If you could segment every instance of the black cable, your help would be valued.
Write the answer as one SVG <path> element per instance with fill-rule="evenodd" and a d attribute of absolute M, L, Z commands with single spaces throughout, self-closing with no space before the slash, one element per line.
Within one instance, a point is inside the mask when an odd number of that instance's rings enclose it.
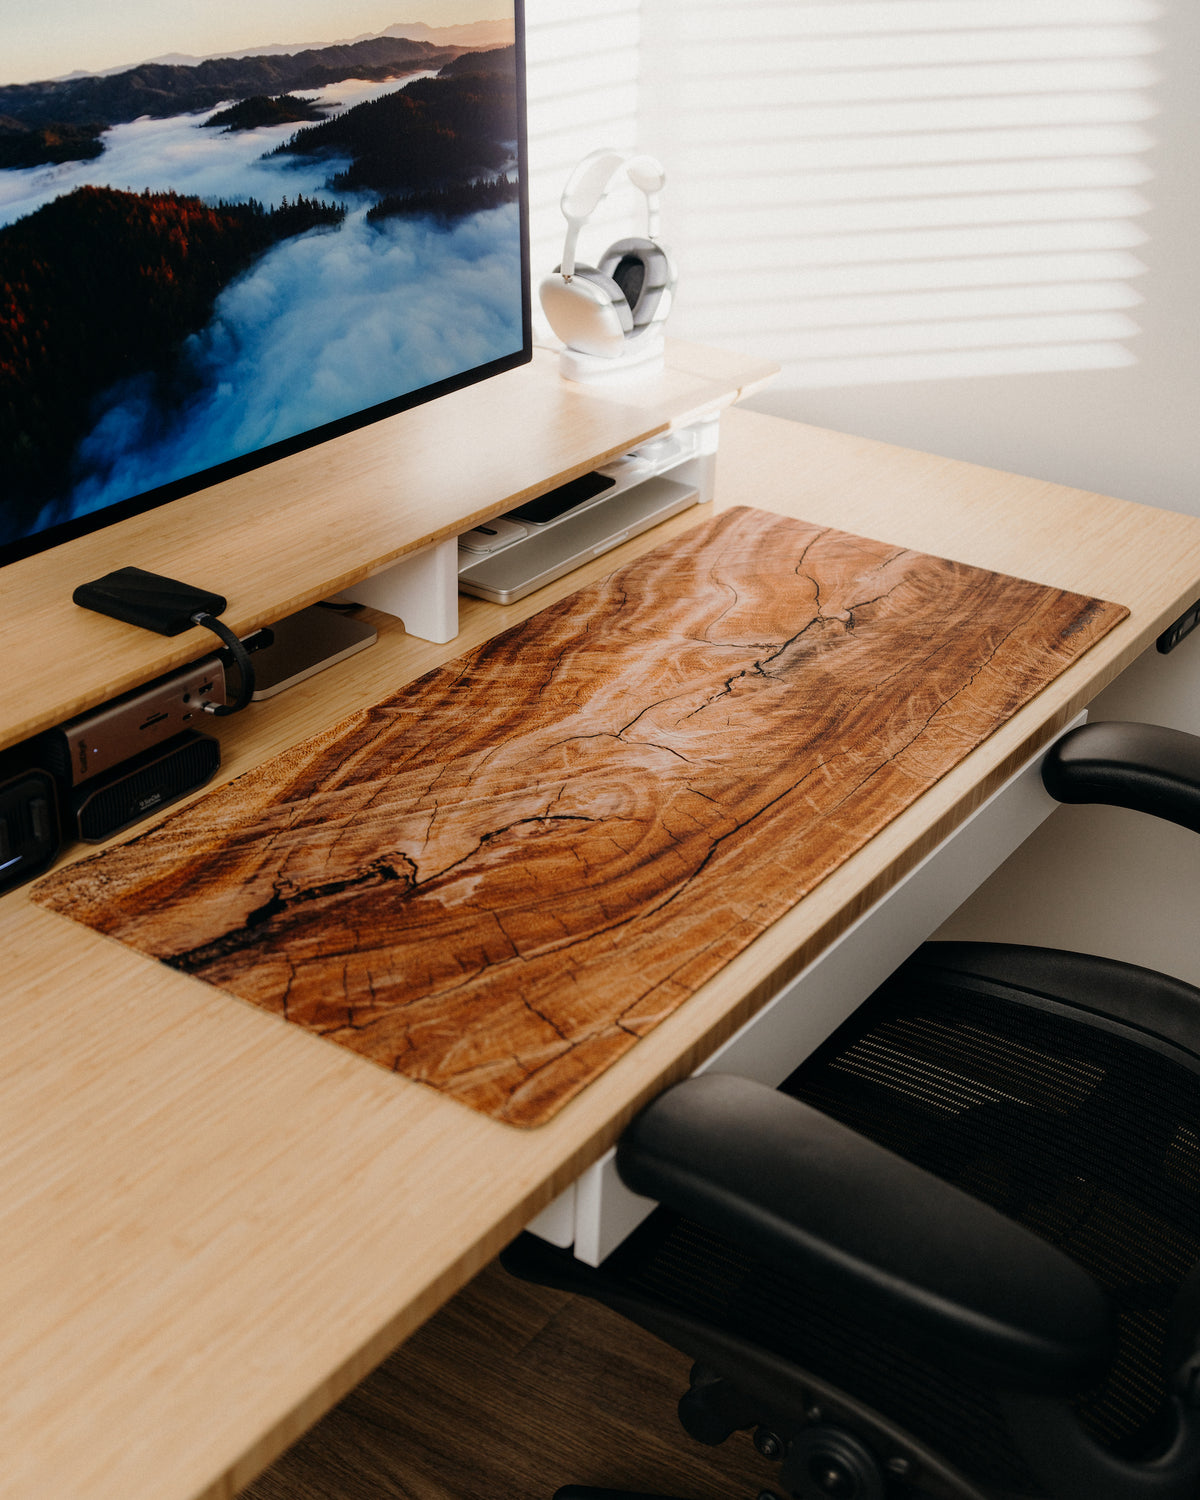
<path fill-rule="evenodd" d="M 236 699 L 231 704 L 220 704 L 206 701 L 201 705 L 204 712 L 219 716 L 225 716 L 243 710 L 251 700 L 255 687 L 255 676 L 252 661 L 241 640 L 223 621 L 202 609 L 191 616 L 192 623 L 206 627 L 215 633 L 230 651 L 239 672 L 239 691 Z"/>

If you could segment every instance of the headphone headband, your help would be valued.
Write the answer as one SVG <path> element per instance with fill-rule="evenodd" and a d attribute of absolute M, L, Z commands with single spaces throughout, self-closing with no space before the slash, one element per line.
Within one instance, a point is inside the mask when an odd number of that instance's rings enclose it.
<path fill-rule="evenodd" d="M 647 237 L 654 240 L 658 232 L 659 209 L 658 196 L 665 183 L 665 171 L 658 159 L 646 154 L 633 154 L 602 148 L 583 159 L 571 175 L 563 191 L 561 205 L 568 227 L 561 265 L 561 275 L 568 281 L 574 273 L 576 248 L 580 231 L 605 197 L 614 180 L 623 170 L 632 182 L 647 198 Z"/>

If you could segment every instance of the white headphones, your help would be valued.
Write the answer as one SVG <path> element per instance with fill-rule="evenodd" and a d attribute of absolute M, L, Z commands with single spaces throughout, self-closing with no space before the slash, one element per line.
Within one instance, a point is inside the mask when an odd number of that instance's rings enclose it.
<path fill-rule="evenodd" d="M 660 328 L 670 309 L 677 274 L 666 252 L 658 243 L 659 195 L 666 179 L 662 164 L 651 156 L 602 149 L 586 157 L 576 168 L 565 186 L 560 204 L 568 225 L 561 265 L 540 283 L 541 304 L 552 329 L 572 351 L 613 360 L 631 351 L 635 343 Z M 622 170 L 647 199 L 647 237 L 619 239 L 602 254 L 596 267 L 575 263 L 578 236 Z"/>

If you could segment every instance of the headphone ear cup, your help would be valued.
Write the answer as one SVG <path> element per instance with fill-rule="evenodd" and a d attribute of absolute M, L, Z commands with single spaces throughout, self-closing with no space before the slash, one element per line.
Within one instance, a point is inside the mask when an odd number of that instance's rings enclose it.
<path fill-rule="evenodd" d="M 665 251 L 652 240 L 632 237 L 617 241 L 606 250 L 600 259 L 598 271 L 613 280 L 630 308 L 632 323 L 631 333 L 636 334 L 667 317 L 675 281 L 674 270 Z"/>
<path fill-rule="evenodd" d="M 616 314 L 624 333 L 632 332 L 635 325 L 631 305 L 617 279 L 603 270 L 584 265 L 577 265 L 574 274 L 575 278 L 598 289 L 609 302 Z"/>
<path fill-rule="evenodd" d="M 626 338 L 634 328 L 631 310 L 619 286 L 611 277 L 592 267 L 577 265 L 570 280 L 563 278 L 560 266 L 555 273 L 543 279 L 539 290 L 542 308 L 553 331 L 570 349 L 607 358 L 615 358 L 621 354 Z"/>

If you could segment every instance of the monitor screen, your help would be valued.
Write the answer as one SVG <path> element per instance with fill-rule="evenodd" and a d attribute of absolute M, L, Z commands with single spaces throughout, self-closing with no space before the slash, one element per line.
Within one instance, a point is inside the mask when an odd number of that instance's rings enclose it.
<path fill-rule="evenodd" d="M 174 0 L 41 0 L 7 8 L 0 26 L 0 563 L 5 563 L 517 365 L 530 357 L 521 0 Z"/>

